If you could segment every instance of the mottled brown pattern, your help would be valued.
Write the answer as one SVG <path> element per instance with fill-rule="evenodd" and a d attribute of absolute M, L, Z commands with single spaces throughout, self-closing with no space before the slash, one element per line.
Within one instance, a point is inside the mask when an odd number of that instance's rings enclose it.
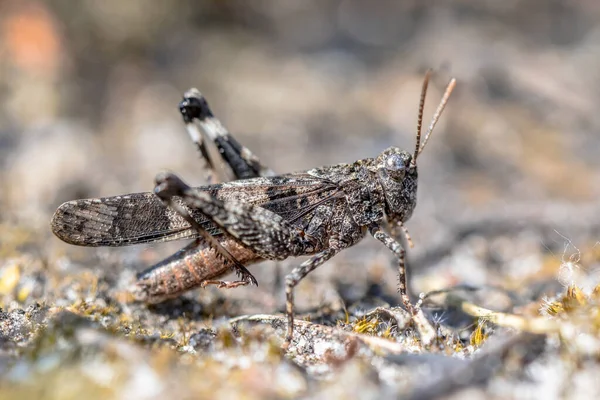
<path fill-rule="evenodd" d="M 216 280 L 231 272 L 232 268 L 224 264 L 218 252 L 202 243 L 195 241 L 153 267 L 139 274 L 136 281 L 131 290 L 136 300 L 148 303 L 159 303 L 167 299 L 179 296 L 184 292 L 202 286 L 205 282 Z M 241 263 L 246 266 L 263 260 L 251 250 L 241 245 L 233 239 L 223 238 L 221 245 L 225 248 Z"/>
<path fill-rule="evenodd" d="M 174 174 L 164 173 L 157 175 L 154 193 L 142 193 L 98 199 L 79 200 L 63 204 L 56 212 L 51 223 L 54 233 L 66 242 L 82 245 L 121 245 L 195 237 L 195 242 L 140 275 L 132 292 L 138 300 L 155 303 L 198 286 L 213 284 L 228 287 L 258 283 L 245 266 L 264 259 L 277 260 L 306 255 L 313 256 L 293 270 L 285 279 L 288 317 L 287 345 L 293 338 L 293 288 L 309 273 L 344 249 L 356 244 L 369 232 L 395 254 L 398 259 L 401 298 L 406 307 L 414 314 L 418 311 L 411 304 L 407 292 L 404 258 L 405 251 L 400 241 L 382 229 L 387 226 L 400 226 L 410 218 L 416 205 L 418 175 L 417 161 L 454 87 L 454 79 L 450 83 L 421 143 L 421 130 L 424 102 L 430 73 L 424 80 L 420 103 L 414 154 L 395 147 L 386 148 L 378 157 L 362 159 L 350 164 L 338 164 L 285 175 L 267 176 L 267 170 L 251 152 L 239 144 L 213 115 L 206 101 L 197 90 L 188 91 L 180 109 L 191 136 L 209 166 L 215 167 L 204 142 L 190 126 L 197 120 L 237 178 L 252 178 L 194 188 L 190 187 Z M 216 280 L 232 270 L 238 274 L 239 281 L 227 282 Z"/>

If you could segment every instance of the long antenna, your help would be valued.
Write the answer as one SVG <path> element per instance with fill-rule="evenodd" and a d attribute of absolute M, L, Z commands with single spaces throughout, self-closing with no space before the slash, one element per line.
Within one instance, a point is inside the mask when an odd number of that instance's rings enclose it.
<path fill-rule="evenodd" d="M 424 139 L 423 142 L 418 149 L 413 160 L 416 162 L 417 156 L 422 152 L 444 109 L 448 101 L 450 96 L 456 85 L 456 79 L 452 78 L 448 84 L 446 88 L 445 92 L 433 116 Z M 417 138 L 417 144 L 420 140 L 420 123 L 419 125 L 419 132 Z M 428 80 L 428 76 L 426 74 L 426 81 Z M 422 93 L 422 98 L 424 97 Z M 420 110 L 420 114 L 422 113 Z"/>
<path fill-rule="evenodd" d="M 421 135 L 423 115 L 427 89 L 431 74 L 431 70 L 428 69 L 425 76 L 422 86 L 419 107 L 417 124 L 416 143 L 415 153 L 413 158 L 412 163 L 416 165 L 416 161 L 417 157 L 420 152 L 421 144 Z"/>

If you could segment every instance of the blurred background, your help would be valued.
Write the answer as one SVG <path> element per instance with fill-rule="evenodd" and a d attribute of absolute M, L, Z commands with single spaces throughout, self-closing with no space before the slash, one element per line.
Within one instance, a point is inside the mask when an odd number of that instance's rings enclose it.
<path fill-rule="evenodd" d="M 408 226 L 416 246 L 408 254 L 415 293 L 463 283 L 478 285 L 494 284 L 520 291 L 540 281 L 558 289 L 579 274 L 591 285 L 597 284 L 600 232 L 600 4 L 596 1 L 523 0 L 393 1 L 324 0 L 288 1 L 127 1 L 5 0 L 0 3 L 0 218 L 3 261 L 21 259 L 21 280 L 35 275 L 31 299 L 58 301 L 66 296 L 46 282 L 49 274 L 93 271 L 109 282 L 131 281 L 133 273 L 169 254 L 184 243 L 118 249 L 85 249 L 63 244 L 50 233 L 49 222 L 56 207 L 67 200 L 152 190 L 154 174 L 165 169 L 175 171 L 192 185 L 203 184 L 202 164 L 185 131 L 177 107 L 185 89 L 199 87 L 227 128 L 276 172 L 288 172 L 375 156 L 390 145 L 413 149 L 420 88 L 426 69 L 436 71 L 428 95 L 425 120 L 429 120 L 450 77 L 457 77 L 458 85 L 420 161 L 419 204 Z M 390 302 L 394 300 L 396 280 L 391 253 L 369 239 L 318 270 L 296 297 L 308 307 L 339 296 L 347 302 L 363 298 L 377 284 Z M 258 292 L 276 296 L 276 301 L 238 304 L 233 312 L 281 312 L 282 291 L 272 291 L 273 267 L 253 268 L 262 285 Z M 242 288 L 219 295 L 210 290 L 192 293 L 191 297 L 216 296 L 243 301 L 257 289 Z M 302 294 L 316 286 L 333 286 L 331 297 L 325 288 L 312 298 Z M 566 260 L 585 266 L 570 270 L 561 275 Z M 540 289 L 526 298 L 550 292 Z M 285 271 L 298 261 L 283 264 Z M 109 270 L 120 278 L 105 277 Z"/>
<path fill-rule="evenodd" d="M 187 87 L 197 87 L 205 94 L 214 111 L 234 135 L 277 172 L 287 172 L 375 156 L 391 144 L 412 150 L 420 88 L 425 69 L 432 68 L 436 74 L 429 93 L 425 119 L 431 115 L 449 78 L 456 77 L 459 84 L 420 162 L 419 206 L 408 226 L 417 245 L 414 252 L 426 251 L 429 241 L 447 234 L 448 227 L 481 212 L 482 218 L 511 216 L 513 223 L 530 214 L 557 205 L 539 218 L 569 238 L 589 221 L 589 206 L 597 203 L 600 190 L 600 118 L 597 107 L 600 97 L 600 6 L 593 1 L 458 1 L 454 2 L 380 1 L 374 4 L 357 1 L 252 2 L 240 1 L 97 1 L 2 1 L 0 41 L 0 163 L 0 219 L 25 227 L 49 241 L 50 257 L 55 247 L 72 252 L 49 235 L 48 222 L 57 205 L 68 200 L 152 190 L 154 174 L 163 169 L 175 171 L 191 184 L 203 184 L 202 164 L 184 129 L 176 107 Z M 555 234 L 548 245 L 562 247 L 565 239 Z"/>
<path fill-rule="evenodd" d="M 431 115 L 449 78 L 456 77 L 459 84 L 420 162 L 419 205 L 408 225 L 417 247 L 408 254 L 416 274 L 438 263 L 445 278 L 437 283 L 438 272 L 416 289 L 422 291 L 453 282 L 491 283 L 490 262 L 502 267 L 497 273 L 522 279 L 524 271 L 538 271 L 549 261 L 551 277 L 565 257 L 597 250 L 598 198 L 600 191 L 600 115 L 596 110 L 600 97 L 600 7 L 594 1 L 464 1 L 452 2 L 384 1 L 374 4 L 357 1 L 253 2 L 239 1 L 130 2 L 6 1 L 1 4 L 0 147 L 0 217 L 3 224 L 33 233 L 35 252 L 51 265 L 61 257 L 129 256 L 122 269 L 145 267 L 183 244 L 111 250 L 78 249 L 60 242 L 50 234 L 48 223 L 55 208 L 63 201 L 151 190 L 156 172 L 171 169 L 193 184 L 203 184 L 202 164 L 182 125 L 177 106 L 185 89 L 198 86 L 229 130 L 276 171 L 287 172 L 375 156 L 388 146 L 413 147 L 420 86 L 427 67 L 436 71 L 427 102 L 426 119 Z M 352 267 L 348 284 L 359 284 L 368 273 L 381 274 L 393 294 L 395 282 L 390 254 L 376 242 L 368 240 L 339 259 Z M 494 230 L 498 226 L 499 243 L 471 239 L 464 250 L 458 242 L 463 231 Z M 481 273 L 473 274 L 473 261 L 482 251 L 489 259 L 476 261 Z M 263 280 L 273 276 L 271 267 L 259 269 Z M 366 259 L 386 266 L 364 268 Z M 245 288 L 230 292 L 245 296 L 251 289 Z M 327 277 L 337 268 L 324 267 Z M 456 258 L 440 258 L 454 251 Z"/>
<path fill-rule="evenodd" d="M 198 86 L 229 129 L 276 171 L 286 172 L 373 156 L 391 144 L 412 149 L 420 85 L 425 69 L 433 68 L 437 75 L 428 100 L 428 111 L 434 109 L 446 82 L 452 75 L 458 79 L 458 88 L 421 163 L 420 205 L 412 225 L 419 226 L 432 217 L 496 203 L 508 208 L 523 200 L 540 203 L 556 200 L 584 202 L 599 198 L 598 164 L 600 75 L 599 6 L 593 1 L 461 1 L 453 2 L 383 1 L 372 4 L 356 1 L 315 1 L 295 2 L 197 1 L 150 2 L 137 0 L 125 2 L 9 1 L 2 2 L 1 69 L 2 98 L 0 137 L 3 217 L 31 223 L 43 222 L 59 203 L 80 196 L 96 196 L 150 190 L 155 172 L 164 168 L 176 171 L 193 183 L 201 179 L 197 156 L 182 127 L 176 107 L 185 89 Z"/>

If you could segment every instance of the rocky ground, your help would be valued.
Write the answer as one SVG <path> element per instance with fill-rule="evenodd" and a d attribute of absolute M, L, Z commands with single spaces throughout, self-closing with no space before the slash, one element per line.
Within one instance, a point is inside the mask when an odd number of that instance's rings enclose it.
<path fill-rule="evenodd" d="M 0 272 L 0 398 L 37 398 L 299 398 L 593 398 L 599 396 L 600 348 L 600 118 L 596 110 L 600 97 L 600 8 L 593 1 L 484 1 L 432 2 L 426 7 L 412 1 L 371 3 L 348 1 L 283 2 L 191 1 L 28 2 L 0 3 Z M 237 137 L 276 171 L 287 172 L 374 156 L 391 145 L 412 149 L 421 80 L 427 67 L 436 71 L 429 93 L 426 118 L 431 115 L 449 77 L 457 77 L 458 86 L 420 161 L 419 204 L 407 225 L 416 246 L 408 251 L 409 279 L 415 301 L 422 292 L 422 316 L 412 319 L 400 305 L 393 256 L 369 237 L 316 270 L 297 289 L 298 328 L 291 347 L 283 352 L 284 318 L 283 276 L 302 260 L 258 264 L 250 268 L 260 285 L 229 290 L 199 289 L 162 304 L 149 306 L 128 301 L 127 289 L 137 273 L 186 244 L 181 242 L 119 248 L 82 248 L 61 243 L 51 232 L 48 224 L 56 207 L 67 200 L 152 190 L 155 173 L 172 169 L 193 185 L 202 184 L 205 175 L 176 110 L 183 91 L 194 85 L 204 92 L 216 114 Z"/>

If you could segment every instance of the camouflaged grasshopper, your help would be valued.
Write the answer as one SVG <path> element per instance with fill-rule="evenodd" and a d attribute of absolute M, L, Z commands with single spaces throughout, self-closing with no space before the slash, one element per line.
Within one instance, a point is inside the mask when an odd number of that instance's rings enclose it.
<path fill-rule="evenodd" d="M 415 312 L 407 293 L 404 247 L 392 234 L 400 227 L 411 244 L 404 224 L 411 216 L 416 205 L 417 183 L 417 159 L 424 148 L 455 86 L 455 79 L 450 81 L 421 143 L 421 130 L 425 97 L 430 76 L 429 71 L 424 80 L 419 106 L 415 149 L 413 153 L 394 147 L 388 148 L 375 158 L 366 158 L 353 163 L 321 167 L 301 172 L 277 175 L 262 165 L 255 155 L 237 142 L 212 113 L 204 97 L 195 89 L 188 90 L 180 104 L 180 110 L 189 133 L 210 169 L 215 170 L 216 159 L 206 146 L 206 141 L 212 141 L 236 180 L 192 188 L 172 173 L 157 174 L 154 192 L 140 193 L 110 197 L 69 201 L 61 205 L 52 218 L 51 225 L 53 233 L 67 243 L 84 246 L 122 246 L 143 243 L 153 243 L 181 239 L 194 239 L 192 243 L 156 265 L 139 274 L 132 290 L 134 297 L 140 301 L 155 303 L 177 296 L 190 289 L 213 284 L 224 289 L 258 283 L 246 266 L 265 260 L 281 260 L 294 256 L 312 256 L 293 270 L 285 278 L 287 325 L 286 346 L 293 338 L 293 289 L 305 276 L 342 250 L 358 243 L 368 232 L 396 255 L 399 267 L 399 288 L 402 301 L 409 310 Z M 233 281 L 222 281 L 218 279 L 234 270 L 240 279 Z M 390 228 L 392 235 L 383 229 Z"/>

